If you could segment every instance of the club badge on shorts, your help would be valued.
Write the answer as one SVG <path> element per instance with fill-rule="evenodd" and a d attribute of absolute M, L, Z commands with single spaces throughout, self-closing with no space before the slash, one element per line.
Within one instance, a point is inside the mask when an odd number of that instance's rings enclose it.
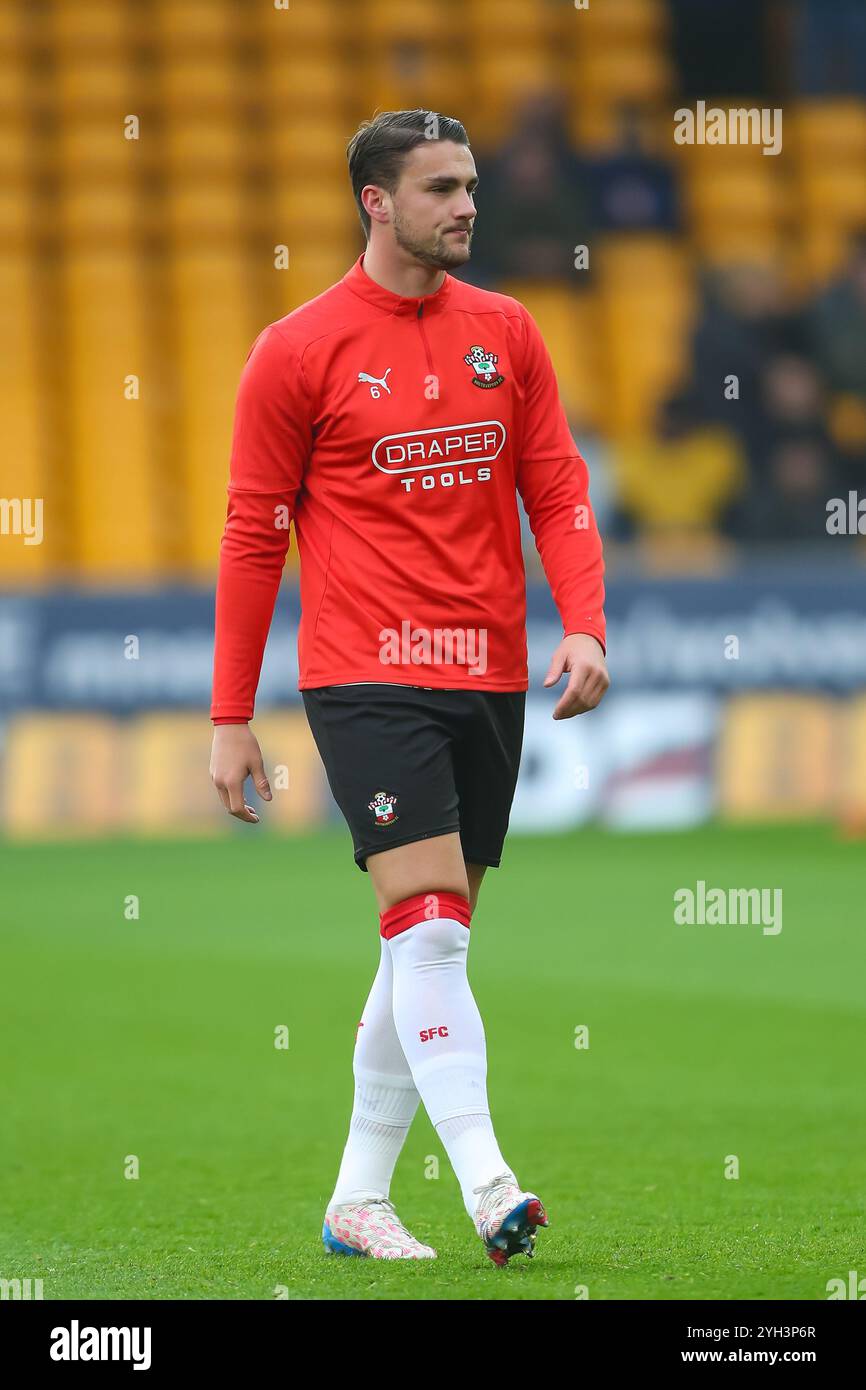
<path fill-rule="evenodd" d="M 471 347 L 469 352 L 463 358 L 464 362 L 474 370 L 472 384 L 482 389 L 489 389 L 500 386 L 506 378 L 497 372 L 498 354 L 487 352 L 480 344 Z"/>
<path fill-rule="evenodd" d="M 398 818 L 394 809 L 398 797 L 379 790 L 368 805 L 368 809 L 374 813 L 376 827 L 385 827 L 395 822 Z"/>

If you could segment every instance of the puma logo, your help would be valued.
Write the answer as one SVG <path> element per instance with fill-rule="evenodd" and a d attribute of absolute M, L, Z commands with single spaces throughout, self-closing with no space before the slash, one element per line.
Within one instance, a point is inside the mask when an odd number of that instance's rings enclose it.
<path fill-rule="evenodd" d="M 382 379 L 377 378 L 365 372 L 359 372 L 358 377 L 358 383 L 370 383 L 371 393 L 371 397 L 378 399 L 381 393 L 378 388 L 381 387 L 391 395 L 386 379 L 392 369 L 388 367 Z"/>

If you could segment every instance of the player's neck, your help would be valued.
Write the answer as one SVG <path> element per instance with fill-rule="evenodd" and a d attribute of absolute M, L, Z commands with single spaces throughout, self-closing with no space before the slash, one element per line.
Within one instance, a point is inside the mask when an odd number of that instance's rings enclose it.
<path fill-rule="evenodd" d="M 415 262 L 396 261 L 380 248 L 369 242 L 363 256 L 362 270 L 376 283 L 393 293 L 405 298 L 419 298 L 436 293 L 444 282 L 445 270 L 428 267 Z"/>

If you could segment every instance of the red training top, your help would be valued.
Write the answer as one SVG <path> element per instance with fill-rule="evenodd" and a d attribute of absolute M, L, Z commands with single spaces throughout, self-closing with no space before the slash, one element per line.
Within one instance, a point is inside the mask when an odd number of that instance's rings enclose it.
<path fill-rule="evenodd" d="M 532 315 L 514 298 L 468 285 L 447 274 L 438 292 L 421 298 L 403 298 L 372 281 L 363 268 L 364 254 L 333 287 L 264 329 L 249 352 L 237 396 L 225 530 L 221 542 L 217 588 L 212 720 L 233 723 L 251 718 L 262 660 L 294 518 L 300 557 L 299 689 L 364 680 L 449 689 L 525 690 L 528 685 L 525 616 L 525 580 L 516 489 L 520 492 L 566 634 L 588 633 L 605 643 L 602 546 L 588 497 L 588 472 L 569 431 L 548 352 Z"/>

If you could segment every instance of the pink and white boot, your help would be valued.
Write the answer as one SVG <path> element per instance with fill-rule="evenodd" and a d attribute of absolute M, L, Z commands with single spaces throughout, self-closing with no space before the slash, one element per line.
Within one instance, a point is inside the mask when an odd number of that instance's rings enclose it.
<path fill-rule="evenodd" d="M 327 1253 L 383 1259 L 425 1259 L 437 1257 L 437 1252 L 429 1246 L 423 1244 L 411 1235 L 397 1216 L 394 1205 L 389 1199 L 372 1196 L 364 1200 L 335 1204 L 328 1208 L 323 1225 L 322 1238 Z"/>

